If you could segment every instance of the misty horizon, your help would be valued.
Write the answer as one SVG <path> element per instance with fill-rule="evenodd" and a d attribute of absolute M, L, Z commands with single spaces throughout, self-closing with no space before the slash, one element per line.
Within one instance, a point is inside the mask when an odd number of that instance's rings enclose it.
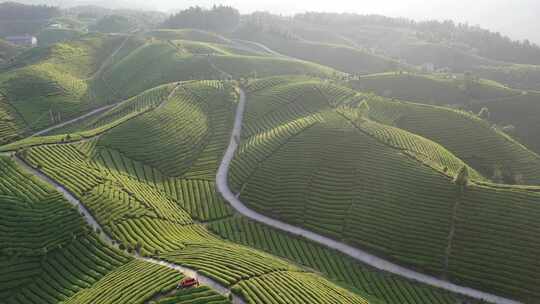
<path fill-rule="evenodd" d="M 351 13 L 363 15 L 380 15 L 397 18 L 404 18 L 416 21 L 436 20 L 440 21 L 447 20 L 481 27 L 519 41 L 528 40 L 540 45 L 540 34 L 537 30 L 540 26 L 540 21 L 536 20 L 540 12 L 540 2 L 532 0 L 481 0 L 472 2 L 444 0 L 435 0 L 428 3 L 420 0 L 406 0 L 402 1 L 390 0 L 371 1 L 359 4 L 355 1 L 345 0 L 339 0 L 328 3 L 313 3 L 305 1 L 299 1 L 292 3 L 283 0 L 273 1 L 266 0 L 254 2 L 242 0 L 216 1 L 209 0 L 197 1 L 189 0 L 185 1 L 163 0 L 152 1 L 134 0 L 78 0 L 74 1 L 60 0 L 12 0 L 12 2 L 31 3 L 43 3 L 65 7 L 70 7 L 80 5 L 95 5 L 115 9 L 119 8 L 145 10 L 153 10 L 168 13 L 173 13 L 194 6 L 209 8 L 215 5 L 222 5 L 231 6 L 237 9 L 243 14 L 249 14 L 257 11 L 261 11 L 288 16 L 308 12 Z"/>
<path fill-rule="evenodd" d="M 371 1 L 360 4 L 354 1 L 340 0 L 329 3 L 311 3 L 304 1 L 298 1 L 294 3 L 283 1 L 260 1 L 254 2 L 241 0 L 225 1 L 175 1 L 169 0 L 147 1 L 138 0 L 133 1 L 117 0 L 118 7 L 146 9 L 170 13 L 193 6 L 210 7 L 214 5 L 226 5 L 234 7 L 243 14 L 247 14 L 257 11 L 265 11 L 288 16 L 306 12 L 318 12 L 371 14 L 411 19 L 416 21 L 437 20 L 451 20 L 457 23 L 466 23 L 470 25 L 476 25 L 494 32 L 498 32 L 515 40 L 523 40 L 527 39 L 540 45 L 540 33 L 536 30 L 540 25 L 537 17 L 540 12 L 540 3 L 532 0 L 520 0 L 516 1 L 506 0 L 483 0 L 471 2 L 444 0 L 435 0 L 428 3 L 420 0 L 411 0 L 401 1 L 389 0 Z M 113 1 L 78 1 L 82 2 L 95 3 L 99 2 L 104 6 L 115 5 Z"/>

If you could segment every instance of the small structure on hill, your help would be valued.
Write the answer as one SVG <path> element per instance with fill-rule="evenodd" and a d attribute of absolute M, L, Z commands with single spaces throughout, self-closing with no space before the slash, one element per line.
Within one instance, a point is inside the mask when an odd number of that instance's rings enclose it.
<path fill-rule="evenodd" d="M 186 277 L 179 282 L 177 286 L 177 289 L 182 289 L 194 287 L 196 286 L 197 288 L 199 285 L 199 281 L 195 278 Z"/>
<path fill-rule="evenodd" d="M 36 37 L 35 36 L 27 35 L 24 35 L 20 36 L 9 36 L 5 38 L 5 40 L 12 44 L 20 46 L 33 47 L 37 46 L 38 41 Z"/>

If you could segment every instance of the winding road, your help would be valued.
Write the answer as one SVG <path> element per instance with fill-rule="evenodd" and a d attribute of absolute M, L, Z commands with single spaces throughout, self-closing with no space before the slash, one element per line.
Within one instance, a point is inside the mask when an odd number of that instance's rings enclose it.
<path fill-rule="evenodd" d="M 464 295 L 473 298 L 486 301 L 497 304 L 522 304 L 520 302 L 459 285 L 431 276 L 403 267 L 346 244 L 334 240 L 316 233 L 291 225 L 256 212 L 250 209 L 243 203 L 239 199 L 231 190 L 228 185 L 228 173 L 231 162 L 239 145 L 239 141 L 241 133 L 243 117 L 246 104 L 246 95 L 244 91 L 240 89 L 240 100 L 236 111 L 234 124 L 229 144 L 216 176 L 216 183 L 218 191 L 231 206 L 239 213 L 255 221 L 292 234 L 303 237 L 327 247 L 338 251 L 360 262 L 381 270 L 452 292 Z"/>
<path fill-rule="evenodd" d="M 105 231 L 99 223 L 82 203 L 69 191 L 63 186 L 41 172 L 33 168 L 13 153 L 0 153 L 0 156 L 7 156 L 12 157 L 19 167 L 51 186 L 61 193 L 69 203 L 78 208 L 79 212 L 90 227 L 95 231 L 100 230 L 99 238 L 104 242 L 110 246 L 118 249 L 119 242 L 114 241 Z M 231 292 L 230 288 L 221 284 L 209 277 L 203 275 L 191 268 L 171 263 L 167 261 L 161 260 L 155 258 L 143 257 L 135 253 L 129 254 L 136 259 L 159 265 L 181 272 L 185 276 L 197 278 L 200 283 L 208 286 L 217 292 L 225 296 L 232 295 L 232 304 L 246 304 L 243 299 Z"/>
<path fill-rule="evenodd" d="M 89 117 L 100 113 L 113 107 L 117 105 L 118 104 L 110 104 L 112 105 L 107 105 L 93 110 L 85 114 L 70 120 L 61 123 L 47 128 L 40 131 L 36 132 L 29 136 L 30 137 L 34 137 L 43 135 L 50 132 L 54 130 L 74 123 L 82 120 Z"/>
<path fill-rule="evenodd" d="M 360 262 L 381 270 L 452 292 L 497 304 L 523 304 L 520 302 L 459 285 L 403 267 L 346 244 L 342 243 L 321 235 L 266 216 L 249 209 L 231 190 L 228 185 L 228 173 L 231 162 L 239 145 L 243 118 L 247 101 L 245 92 L 240 88 L 240 99 L 236 111 L 234 125 L 231 134 L 230 141 L 216 176 L 217 190 L 232 207 L 239 213 L 255 221 L 292 234 L 303 237 L 327 247 L 338 251 Z M 118 243 L 105 233 L 103 228 L 82 203 L 63 186 L 39 171 L 30 166 L 13 153 L 0 153 L 0 155 L 11 156 L 21 168 L 35 176 L 61 192 L 68 202 L 77 207 L 87 223 L 95 230 L 100 229 L 99 237 L 108 245 L 118 248 Z M 196 277 L 201 283 L 210 287 L 221 294 L 227 296 L 231 293 L 233 304 L 244 304 L 243 299 L 232 293 L 229 287 L 223 285 L 209 277 L 205 276 L 190 268 L 153 258 L 143 257 L 136 254 L 130 254 L 135 258 L 151 263 L 158 264 L 178 271 L 187 276 Z M 96 113 L 89 113 L 85 116 L 92 115 Z M 78 120 L 85 118 L 79 117 Z"/>

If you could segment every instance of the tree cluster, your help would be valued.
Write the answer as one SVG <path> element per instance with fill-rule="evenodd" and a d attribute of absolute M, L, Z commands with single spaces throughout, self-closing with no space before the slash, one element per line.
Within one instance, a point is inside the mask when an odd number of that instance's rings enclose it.
<path fill-rule="evenodd" d="M 211 9 L 205 9 L 197 6 L 195 7 L 191 7 L 171 16 L 164 22 L 162 26 L 168 28 L 192 28 L 213 31 L 224 31 L 232 29 L 240 23 L 240 13 L 234 8 L 227 6 L 215 6 Z"/>
<path fill-rule="evenodd" d="M 123 33 L 128 32 L 135 27 L 135 23 L 128 18 L 124 16 L 118 15 L 111 15 L 101 18 L 91 29 L 101 32 L 106 33 Z"/>
<path fill-rule="evenodd" d="M 18 3 L 12 2 L 6 2 L 4 3 L 0 3 L 0 20 L 38 20 L 49 19 L 60 16 L 61 12 L 59 8 L 50 6 L 42 5 L 26 5 Z"/>
<path fill-rule="evenodd" d="M 540 64 L 540 47 L 528 40 L 520 41 L 513 40 L 497 32 L 493 32 L 479 27 L 461 23 L 457 24 L 450 20 L 444 21 L 429 21 L 417 22 L 403 18 L 393 18 L 377 15 L 342 14 L 330 13 L 306 13 L 297 15 L 293 18 L 300 21 L 326 26 L 331 26 L 337 28 L 354 28 L 355 26 L 376 25 L 397 28 L 408 28 L 415 31 L 418 37 L 423 40 L 434 43 L 442 43 L 475 52 L 479 55 L 491 59 L 526 64 Z"/>

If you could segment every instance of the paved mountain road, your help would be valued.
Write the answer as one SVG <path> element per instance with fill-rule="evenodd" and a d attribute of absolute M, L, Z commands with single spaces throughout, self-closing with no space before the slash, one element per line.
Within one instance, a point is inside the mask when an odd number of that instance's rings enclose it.
<path fill-rule="evenodd" d="M 459 285 L 403 267 L 359 249 L 302 228 L 291 225 L 256 212 L 250 209 L 243 203 L 239 199 L 231 190 L 228 185 L 228 173 L 231 162 L 235 155 L 235 151 L 239 145 L 239 139 L 241 134 L 242 124 L 246 103 L 246 95 L 244 91 L 240 89 L 240 99 L 235 116 L 235 120 L 229 144 L 216 176 L 216 182 L 217 188 L 226 201 L 239 213 L 255 221 L 292 234 L 303 237 L 327 247 L 343 253 L 362 263 L 366 264 L 378 269 L 455 293 L 465 295 L 472 298 L 479 299 L 498 304 L 520 304 L 520 302 Z"/>
<path fill-rule="evenodd" d="M 12 153 L 0 153 L 0 156 L 11 156 L 20 167 L 54 188 L 61 193 L 68 202 L 77 208 L 87 223 L 94 231 L 98 230 L 100 231 L 99 235 L 100 239 L 110 246 L 118 248 L 118 243 L 105 233 L 102 227 L 89 211 L 73 194 L 60 184 L 46 175 L 30 166 Z M 217 292 L 225 296 L 232 294 L 232 304 L 245 304 L 244 300 L 231 292 L 230 288 L 225 286 L 209 277 L 203 275 L 193 269 L 154 258 L 144 257 L 132 252 L 130 255 L 135 258 L 141 260 L 151 263 L 158 264 L 180 272 L 184 275 L 198 279 L 201 284 L 208 286 Z"/>

